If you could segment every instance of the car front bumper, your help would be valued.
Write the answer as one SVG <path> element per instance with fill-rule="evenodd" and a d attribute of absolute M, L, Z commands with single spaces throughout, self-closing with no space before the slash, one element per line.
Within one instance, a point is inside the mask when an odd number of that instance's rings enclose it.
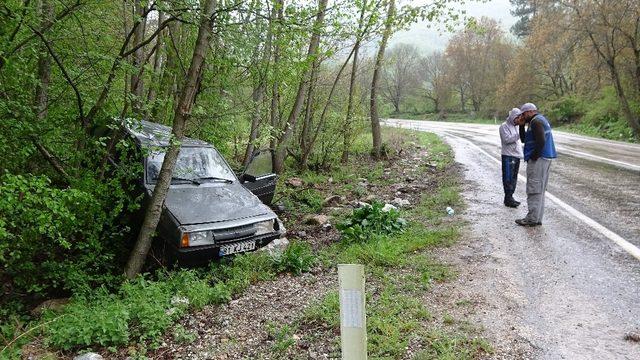
<path fill-rule="evenodd" d="M 256 245 L 254 251 L 267 245 L 272 241 L 284 235 L 278 231 L 271 233 L 240 238 L 232 241 L 226 241 L 221 244 L 217 244 L 183 248 L 172 248 L 173 256 L 174 258 L 180 266 L 194 266 L 206 264 L 212 260 L 220 258 L 219 252 L 221 246 L 247 241 L 255 241 Z"/>

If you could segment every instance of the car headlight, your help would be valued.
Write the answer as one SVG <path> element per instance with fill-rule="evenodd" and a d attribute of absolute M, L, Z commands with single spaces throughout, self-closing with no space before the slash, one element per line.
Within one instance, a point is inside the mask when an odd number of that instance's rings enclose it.
<path fill-rule="evenodd" d="M 255 224 L 256 231 L 256 235 L 266 234 L 268 233 L 272 233 L 276 230 L 274 230 L 274 225 L 275 219 L 271 219 L 273 220 L 269 220 L 261 222 Z"/>
<path fill-rule="evenodd" d="M 199 231 L 195 232 L 183 233 L 181 240 L 181 247 L 188 247 L 205 245 L 209 245 L 214 243 L 213 238 L 211 231 Z"/>

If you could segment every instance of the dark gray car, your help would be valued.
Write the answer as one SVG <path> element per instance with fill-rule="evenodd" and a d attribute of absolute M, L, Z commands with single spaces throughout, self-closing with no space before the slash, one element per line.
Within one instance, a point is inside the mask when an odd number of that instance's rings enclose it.
<path fill-rule="evenodd" d="M 199 140 L 186 138 L 182 143 L 180 153 L 158 227 L 158 237 L 165 243 L 171 257 L 182 264 L 193 264 L 205 262 L 217 257 L 255 250 L 284 235 L 285 229 L 275 213 L 267 206 L 271 201 L 275 192 L 276 175 L 271 172 L 271 157 L 269 152 L 256 153 L 247 169 L 237 177 L 226 161 L 211 144 Z M 171 133 L 170 127 L 146 121 L 125 121 L 125 127 L 144 154 L 144 177 L 143 182 L 146 201 L 150 198 L 156 183 Z"/>

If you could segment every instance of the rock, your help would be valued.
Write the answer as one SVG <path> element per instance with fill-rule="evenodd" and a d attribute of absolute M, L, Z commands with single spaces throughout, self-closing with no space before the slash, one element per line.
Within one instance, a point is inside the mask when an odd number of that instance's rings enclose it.
<path fill-rule="evenodd" d="M 306 231 L 299 231 L 298 233 L 297 231 L 297 236 L 301 238 L 305 238 L 307 235 Z"/>
<path fill-rule="evenodd" d="M 285 205 L 283 203 L 279 202 L 280 203 L 275 204 L 275 210 L 278 212 L 284 212 L 286 209 Z"/>
<path fill-rule="evenodd" d="M 81 355 L 79 355 L 73 358 L 73 360 L 103 360 L 103 357 L 100 355 L 96 353 L 89 352 Z"/>
<path fill-rule="evenodd" d="M 333 226 L 329 223 L 326 223 L 322 225 L 322 229 L 325 231 L 327 231 Z"/>
<path fill-rule="evenodd" d="M 286 184 L 287 184 L 293 187 L 301 187 L 303 184 L 303 180 L 299 178 L 293 177 L 286 180 Z"/>
<path fill-rule="evenodd" d="M 640 331 L 631 331 L 626 333 L 624 339 L 628 341 L 636 342 L 640 342 Z"/>
<path fill-rule="evenodd" d="M 381 210 L 385 212 L 387 212 L 391 210 L 398 210 L 396 209 L 398 208 L 393 205 L 388 203 L 384 205 L 384 206 Z"/>
<path fill-rule="evenodd" d="M 405 207 L 410 205 L 410 203 L 408 200 L 396 197 L 390 203 L 398 207 Z"/>
<path fill-rule="evenodd" d="M 171 298 L 171 305 L 176 306 L 188 306 L 189 304 L 189 299 L 186 297 L 176 295 Z"/>
<path fill-rule="evenodd" d="M 333 195 L 324 199 L 322 206 L 325 207 L 329 207 L 340 203 L 341 199 L 342 198 L 338 195 Z"/>
<path fill-rule="evenodd" d="M 333 183 L 334 179 L 331 177 L 328 178 L 328 183 Z"/>
<path fill-rule="evenodd" d="M 377 196 L 373 194 L 369 194 L 363 199 L 365 203 L 370 203 L 377 199 Z"/>
<path fill-rule="evenodd" d="M 64 306 L 68 304 L 70 300 L 69 298 L 58 298 L 54 299 L 50 299 L 43 302 L 31 311 L 32 316 L 40 316 L 46 309 L 50 310 L 57 311 L 61 310 Z"/>
<path fill-rule="evenodd" d="M 368 207 L 371 206 L 370 204 L 366 202 L 356 201 L 353 203 L 353 207 L 356 208 Z"/>
<path fill-rule="evenodd" d="M 318 214 L 316 215 L 308 215 L 303 219 L 303 223 L 309 225 L 323 225 L 327 223 L 329 219 L 328 215 Z"/>
<path fill-rule="evenodd" d="M 278 256 L 284 252 L 284 251 L 288 246 L 290 242 L 289 241 L 286 237 L 275 239 L 266 246 L 261 249 L 261 251 L 265 251 L 267 252 L 272 256 Z"/>

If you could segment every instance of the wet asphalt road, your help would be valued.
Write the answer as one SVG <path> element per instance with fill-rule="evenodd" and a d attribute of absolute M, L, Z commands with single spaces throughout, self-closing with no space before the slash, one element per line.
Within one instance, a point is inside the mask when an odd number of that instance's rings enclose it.
<path fill-rule="evenodd" d="M 456 159 L 464 167 L 466 181 L 464 193 L 468 206 L 463 216 L 470 222 L 471 251 L 475 270 L 481 278 L 474 282 L 469 291 L 479 292 L 484 299 L 484 310 L 479 318 L 496 343 L 496 358 L 529 357 L 539 359 L 640 359 L 640 344 L 624 340 L 625 332 L 640 329 L 640 261 L 612 240 L 618 238 L 640 248 L 640 145 L 621 143 L 584 137 L 555 131 L 554 136 L 559 155 L 552 165 L 543 227 L 521 228 L 513 221 L 526 215 L 526 199 L 524 182 L 519 182 L 515 198 L 524 201 L 518 210 L 503 207 L 500 167 L 500 143 L 497 125 L 488 125 L 400 120 L 386 120 L 387 126 L 397 126 L 438 133 L 454 148 Z M 521 174 L 524 175 L 526 164 L 521 164 Z M 560 201 L 549 201 L 554 196 Z"/>

